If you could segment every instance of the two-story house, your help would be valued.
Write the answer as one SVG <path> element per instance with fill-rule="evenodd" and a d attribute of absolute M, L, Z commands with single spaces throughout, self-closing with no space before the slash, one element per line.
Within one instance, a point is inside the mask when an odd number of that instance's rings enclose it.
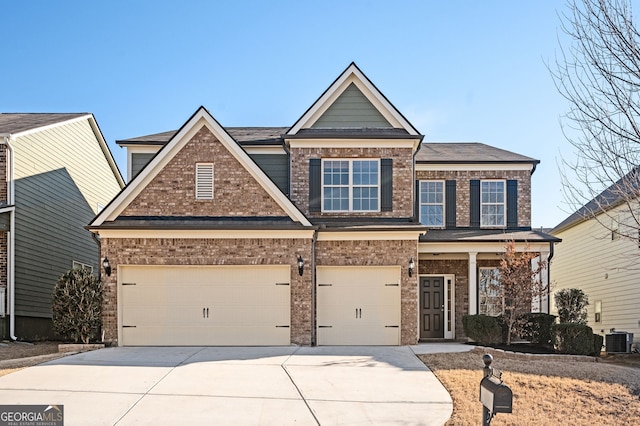
<path fill-rule="evenodd" d="M 59 277 L 73 267 L 87 268 L 99 273 L 100 253 L 97 242 L 83 227 L 125 186 L 123 180 L 93 115 L 86 113 L 55 114 L 51 113 L 1 113 L 0 118 L 0 219 L 0 334 L 5 338 L 35 339 L 53 337 L 52 328 L 51 293 Z"/>
<path fill-rule="evenodd" d="M 506 240 L 514 239 L 521 248 L 549 254 L 555 238 L 530 230 L 530 178 L 537 160 L 479 144 L 426 144 L 422 136 L 355 65 L 351 64 L 290 128 L 224 128 L 201 106 L 179 130 L 119 141 L 128 151 L 129 185 L 88 225 L 91 231 L 101 236 L 103 257 L 108 277 L 103 323 L 106 340 L 118 345 L 388 345 L 413 344 L 422 338 L 464 338 L 460 317 L 481 308 L 479 288 L 485 269 L 495 267 Z"/>

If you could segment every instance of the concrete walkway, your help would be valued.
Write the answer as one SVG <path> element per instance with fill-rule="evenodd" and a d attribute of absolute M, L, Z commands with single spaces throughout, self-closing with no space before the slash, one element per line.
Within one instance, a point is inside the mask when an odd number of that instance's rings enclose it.
<path fill-rule="evenodd" d="M 0 404 L 64 404 L 65 425 L 202 424 L 279 425 L 390 424 L 441 425 L 451 416 L 452 402 L 448 393 L 437 379 L 413 353 L 424 345 L 410 347 L 183 347 L 109 348 L 66 357 L 0 377 Z"/>

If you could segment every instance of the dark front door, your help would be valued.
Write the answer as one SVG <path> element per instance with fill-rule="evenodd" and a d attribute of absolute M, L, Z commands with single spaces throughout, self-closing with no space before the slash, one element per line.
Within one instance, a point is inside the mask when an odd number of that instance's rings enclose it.
<path fill-rule="evenodd" d="M 420 282 L 420 338 L 444 338 L 444 277 L 421 277 Z"/>

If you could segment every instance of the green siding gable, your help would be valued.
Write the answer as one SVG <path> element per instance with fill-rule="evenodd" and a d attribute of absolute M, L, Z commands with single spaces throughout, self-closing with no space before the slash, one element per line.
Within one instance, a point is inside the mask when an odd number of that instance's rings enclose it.
<path fill-rule="evenodd" d="M 256 163 L 278 187 L 284 194 L 289 195 L 289 159 L 287 154 L 250 154 L 250 156 Z"/>
<path fill-rule="evenodd" d="M 347 88 L 312 126 L 312 128 L 390 128 L 393 127 L 357 87 L 352 82 Z"/>
<path fill-rule="evenodd" d="M 131 158 L 131 175 L 129 180 L 132 180 L 156 154 L 154 153 L 132 153 Z"/>

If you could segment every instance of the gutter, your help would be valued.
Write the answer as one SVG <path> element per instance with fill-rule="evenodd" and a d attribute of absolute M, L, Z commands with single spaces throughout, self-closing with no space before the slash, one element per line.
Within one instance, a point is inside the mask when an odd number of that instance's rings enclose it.
<path fill-rule="evenodd" d="M 2 145 L 6 145 L 7 151 L 7 201 L 8 205 L 13 206 L 10 211 L 10 225 L 7 246 L 7 287 L 9 295 L 8 307 L 10 318 L 9 336 L 11 340 L 17 340 L 15 333 L 15 206 L 15 199 L 14 192 L 15 188 L 14 181 L 14 151 L 11 142 L 11 134 L 2 135 Z"/>

